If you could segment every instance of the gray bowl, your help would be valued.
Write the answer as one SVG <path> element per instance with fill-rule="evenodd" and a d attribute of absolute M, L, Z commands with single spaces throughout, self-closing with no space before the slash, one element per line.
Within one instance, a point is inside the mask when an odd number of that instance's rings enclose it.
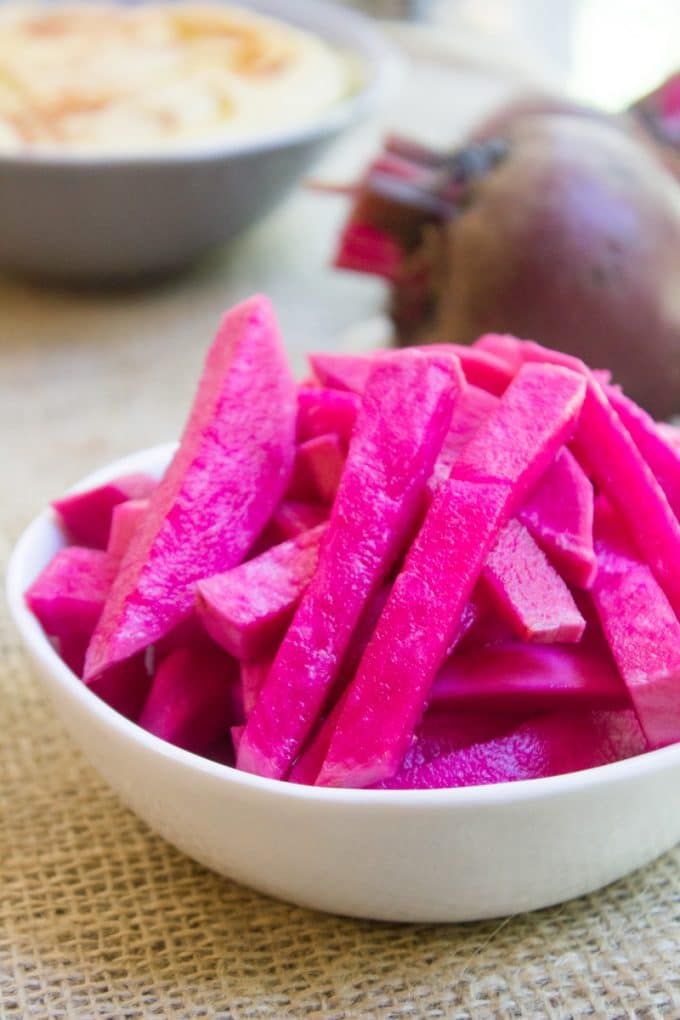
<path fill-rule="evenodd" d="M 312 31 L 357 55 L 364 71 L 361 88 L 308 124 L 249 140 L 230 142 L 217 138 L 208 145 L 129 155 L 0 155 L 0 268 L 34 277 L 78 284 L 120 281 L 173 272 L 221 244 L 269 211 L 288 191 L 336 134 L 373 110 L 389 95 L 399 74 L 399 56 L 372 21 L 356 13 L 316 0 L 246 0 L 246 5 Z"/>

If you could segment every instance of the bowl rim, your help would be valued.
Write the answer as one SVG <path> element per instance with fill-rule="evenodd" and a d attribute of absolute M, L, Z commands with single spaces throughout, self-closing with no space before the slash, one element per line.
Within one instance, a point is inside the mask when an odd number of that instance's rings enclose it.
<path fill-rule="evenodd" d="M 9 166 L 36 172 L 42 169 L 86 170 L 95 168 L 169 166 L 206 162 L 266 153 L 277 149 L 309 143 L 335 133 L 384 106 L 397 89 L 404 75 L 404 60 L 397 45 L 390 40 L 375 20 L 360 12 L 323 0 L 234 0 L 234 4 L 297 26 L 338 44 L 359 59 L 363 73 L 362 80 L 357 88 L 338 102 L 297 124 L 238 139 L 223 138 L 218 132 L 205 139 L 139 151 L 80 151 L 39 150 L 32 152 L 0 152 L 0 168 Z M 346 31 L 353 37 L 350 43 L 337 38 Z M 158 0 L 170 4 L 180 0 Z M 218 5 L 225 0 L 211 0 Z"/>
<path fill-rule="evenodd" d="M 37 515 L 26 527 L 12 550 L 6 574 L 6 596 L 11 616 L 25 648 L 57 685 L 78 702 L 84 711 L 97 717 L 100 723 L 117 731 L 119 736 L 142 746 L 146 751 L 187 769 L 233 785 L 254 795 L 272 795 L 323 804 L 351 804 L 372 812 L 379 809 L 475 808 L 501 806 L 572 794 L 609 784 L 614 785 L 648 774 L 680 769 L 680 743 L 649 751 L 628 759 L 558 776 L 466 787 L 435 789 L 380 790 L 307 786 L 254 775 L 179 748 L 148 732 L 113 709 L 92 692 L 63 662 L 24 601 L 24 591 L 36 573 L 26 576 L 36 543 L 47 531 L 60 538 L 56 513 L 48 507 Z M 74 492 L 101 484 L 123 474 L 139 471 L 159 472 L 177 447 L 177 442 L 167 442 L 117 459 L 85 476 L 67 491 Z"/>

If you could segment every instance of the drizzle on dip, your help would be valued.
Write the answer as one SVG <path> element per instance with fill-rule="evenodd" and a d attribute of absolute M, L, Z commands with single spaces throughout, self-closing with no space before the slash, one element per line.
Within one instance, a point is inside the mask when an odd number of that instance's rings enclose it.
<path fill-rule="evenodd" d="M 217 136 L 239 140 L 306 122 L 345 97 L 352 89 L 357 75 L 348 58 L 314 34 L 234 6 L 180 2 L 131 6 L 96 4 L 49 5 L 3 4 L 0 8 L 0 152 L 66 149 L 85 152 L 140 151 L 213 139 Z"/>

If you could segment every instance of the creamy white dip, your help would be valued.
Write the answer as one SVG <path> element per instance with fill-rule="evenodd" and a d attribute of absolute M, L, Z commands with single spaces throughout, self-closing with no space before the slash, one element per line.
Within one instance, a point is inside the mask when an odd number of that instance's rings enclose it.
<path fill-rule="evenodd" d="M 142 151 L 222 138 L 244 139 L 308 121 L 345 97 L 355 86 L 356 70 L 348 58 L 314 34 L 234 6 L 185 2 L 131 6 L 96 4 L 49 5 L 7 4 L 0 5 L 0 152 L 59 150 L 94 152 Z"/>

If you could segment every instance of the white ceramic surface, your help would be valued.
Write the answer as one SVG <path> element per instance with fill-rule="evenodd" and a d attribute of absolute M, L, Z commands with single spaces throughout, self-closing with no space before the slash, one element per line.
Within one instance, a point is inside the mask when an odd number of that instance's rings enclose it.
<path fill-rule="evenodd" d="M 215 871 L 271 895 L 320 910 L 375 919 L 429 922 L 479 919 L 535 909 L 593 890 L 648 862 L 680 840 L 680 744 L 619 763 L 561 777 L 448 791 L 372 791 L 307 788 L 248 775 L 172 747 L 124 719 L 95 697 L 60 660 L 23 602 L 23 592 L 63 542 L 52 513 L 48 510 L 33 521 L 15 547 L 7 576 L 8 603 L 27 652 L 67 729 L 94 766 L 133 810 L 173 845 Z M 168 444 L 122 459 L 82 481 L 83 488 L 134 470 L 162 471 L 174 448 Z"/>
<path fill-rule="evenodd" d="M 0 268 L 39 278 L 76 283 L 130 281 L 175 270 L 221 244 L 264 215 L 289 191 L 333 137 L 383 104 L 399 79 L 401 62 L 397 50 L 371 20 L 355 12 L 318 0 L 239 0 L 242 4 L 311 30 L 357 56 L 364 80 L 358 91 L 304 125 L 237 142 L 216 138 L 206 143 L 136 155 L 0 154 Z"/>

